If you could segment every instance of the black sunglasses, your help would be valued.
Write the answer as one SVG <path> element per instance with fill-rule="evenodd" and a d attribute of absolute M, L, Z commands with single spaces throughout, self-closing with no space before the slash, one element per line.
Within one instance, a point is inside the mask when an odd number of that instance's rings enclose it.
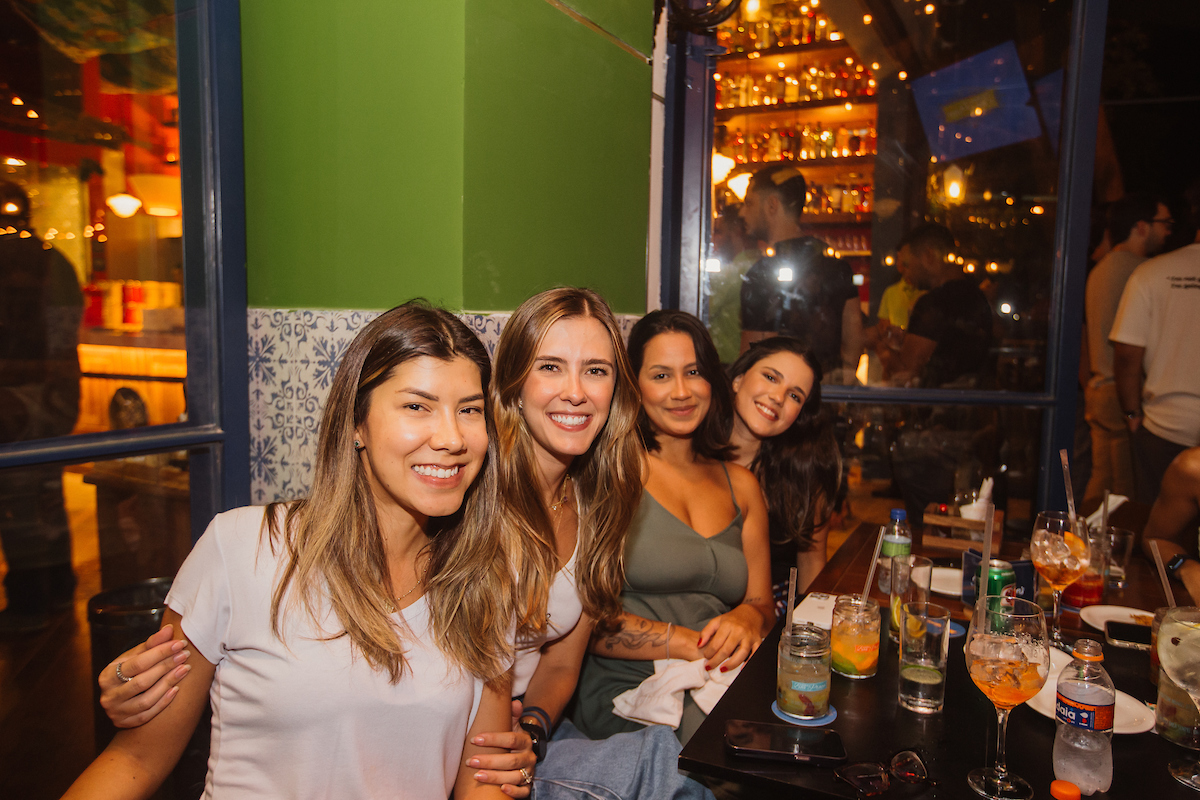
<path fill-rule="evenodd" d="M 930 781 L 926 767 L 918 754 L 911 750 L 905 750 L 894 755 L 886 767 L 880 762 L 864 762 L 846 765 L 835 770 L 835 776 L 848 783 L 859 792 L 860 797 L 872 797 L 885 793 L 890 787 L 890 778 L 909 784 L 917 784 Z"/>

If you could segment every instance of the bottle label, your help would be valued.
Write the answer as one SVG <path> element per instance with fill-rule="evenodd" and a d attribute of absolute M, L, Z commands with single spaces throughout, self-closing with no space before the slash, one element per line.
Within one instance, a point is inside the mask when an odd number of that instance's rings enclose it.
<path fill-rule="evenodd" d="M 881 557 L 889 558 L 892 556 L 903 555 L 907 555 L 911 553 L 912 539 L 895 536 L 888 534 L 884 538 L 880 551 Z"/>
<path fill-rule="evenodd" d="M 1113 729 L 1115 704 L 1093 705 L 1066 698 L 1060 691 L 1056 697 L 1056 719 L 1060 721 L 1078 728 L 1103 732 Z"/>

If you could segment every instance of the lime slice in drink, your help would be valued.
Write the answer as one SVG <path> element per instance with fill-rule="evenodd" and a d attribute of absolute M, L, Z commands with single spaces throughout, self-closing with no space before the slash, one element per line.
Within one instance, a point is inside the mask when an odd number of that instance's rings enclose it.
<path fill-rule="evenodd" d="M 897 631 L 901 628 L 902 598 L 898 595 L 892 595 L 890 601 L 891 621 L 893 630 Z"/>
<path fill-rule="evenodd" d="M 901 671 L 901 677 L 915 683 L 932 685 L 942 683 L 943 677 L 940 671 L 931 667 L 915 666 L 906 666 Z"/>

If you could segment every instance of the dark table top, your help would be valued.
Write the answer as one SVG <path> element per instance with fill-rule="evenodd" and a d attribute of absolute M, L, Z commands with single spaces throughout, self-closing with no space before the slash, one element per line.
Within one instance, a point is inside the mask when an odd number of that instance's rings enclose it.
<path fill-rule="evenodd" d="M 994 707 L 968 677 L 962 651 L 964 636 L 951 640 L 945 707 L 940 714 L 920 715 L 899 707 L 897 646 L 890 642 L 882 625 L 879 673 L 872 679 L 853 681 L 834 674 L 829 699 L 838 716 L 827 728 L 840 732 L 850 763 L 865 761 L 887 762 L 894 753 L 910 748 L 920 752 L 936 785 L 893 789 L 889 797 L 976 797 L 964 781 L 968 771 L 992 764 L 997 723 Z M 770 708 L 775 692 L 777 647 L 782 625 L 781 619 L 683 750 L 679 765 L 686 770 L 739 783 L 754 791 L 749 796 L 826 797 L 855 798 L 855 791 L 835 777 L 833 769 L 741 758 L 730 755 L 723 743 L 725 720 L 738 719 L 778 723 Z M 1167 774 L 1166 763 L 1189 752 L 1148 733 L 1113 737 L 1114 777 L 1110 792 L 1099 797 L 1197 798 Z M 1053 778 L 1052 753 L 1056 723 L 1022 704 L 1012 711 L 1008 725 L 1007 765 L 1034 787 L 1037 797 L 1049 797 L 1049 785 Z M 861 593 L 878 528 L 862 524 L 837 552 L 809 590 L 836 593 Z M 1153 704 L 1157 693 L 1149 678 L 1149 653 L 1105 646 L 1105 665 L 1119 690 Z M 1107 594 L 1104 603 L 1150 609 L 1162 602 L 1154 569 L 1136 552 L 1131 560 L 1129 588 Z M 1082 629 L 1077 615 L 1064 613 L 1063 628 L 1068 640 L 1082 634 L 1103 642 L 1103 632 Z M 958 618 L 966 617 L 961 603 L 948 601 Z"/>

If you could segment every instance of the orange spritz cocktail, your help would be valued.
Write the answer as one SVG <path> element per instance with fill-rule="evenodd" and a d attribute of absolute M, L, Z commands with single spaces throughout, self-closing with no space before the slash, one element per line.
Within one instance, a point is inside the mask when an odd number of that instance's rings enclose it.
<path fill-rule="evenodd" d="M 1038 693 L 1046 680 L 1046 674 L 1039 671 L 1039 665 L 1028 662 L 997 660 L 976 660 L 971 664 L 970 675 L 973 681 L 997 708 L 1010 709 L 1030 699 Z"/>
<path fill-rule="evenodd" d="M 1043 530 L 1035 530 L 1030 545 L 1031 558 L 1036 569 L 1056 591 L 1061 591 L 1081 577 L 1087 571 L 1090 561 L 1090 550 L 1087 542 L 1081 537 L 1069 531 L 1058 534 Z"/>

